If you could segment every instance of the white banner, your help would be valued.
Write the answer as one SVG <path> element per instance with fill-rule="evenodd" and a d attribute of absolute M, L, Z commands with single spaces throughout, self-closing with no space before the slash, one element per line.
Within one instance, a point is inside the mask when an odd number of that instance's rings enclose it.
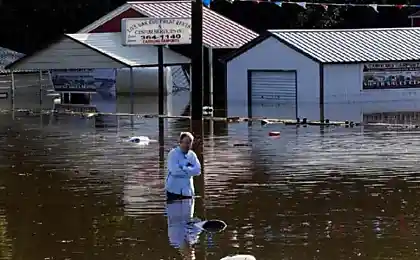
<path fill-rule="evenodd" d="M 121 27 L 123 45 L 164 45 L 187 44 L 191 43 L 191 18 L 126 18 L 121 21 L 122 29 Z"/>
<path fill-rule="evenodd" d="M 91 99 L 89 105 L 73 104 L 55 104 L 55 110 L 68 110 L 86 113 L 92 112 L 107 113 L 116 113 L 117 109 L 116 90 L 116 69 L 70 69 L 68 70 L 55 70 L 51 72 L 55 89 L 65 93 L 91 93 Z M 99 122 L 114 125 L 116 121 L 115 117 L 97 117 Z M 89 92 L 85 90 L 89 88 Z"/>
<path fill-rule="evenodd" d="M 111 93 L 115 96 L 115 89 L 116 71 L 113 69 L 69 69 L 67 70 L 55 70 L 51 71 L 52 76 L 52 80 L 54 87 L 57 92 L 80 93 L 94 93 L 98 91 L 103 92 L 107 92 Z"/>

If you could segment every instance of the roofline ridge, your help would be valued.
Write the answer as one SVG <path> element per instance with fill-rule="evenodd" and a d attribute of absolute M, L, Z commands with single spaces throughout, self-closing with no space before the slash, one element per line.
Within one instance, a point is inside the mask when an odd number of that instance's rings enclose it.
<path fill-rule="evenodd" d="M 420 30 L 420 27 L 394 27 L 392 28 L 363 28 L 343 29 L 271 29 L 267 30 L 271 33 L 294 32 L 349 32 L 370 31 L 392 31 L 413 30 Z"/>

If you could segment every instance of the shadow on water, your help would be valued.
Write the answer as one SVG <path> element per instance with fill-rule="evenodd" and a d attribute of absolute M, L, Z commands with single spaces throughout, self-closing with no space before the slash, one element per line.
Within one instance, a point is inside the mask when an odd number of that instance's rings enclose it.
<path fill-rule="evenodd" d="M 74 116 L 26 115 L 17 113 L 13 121 L 10 114 L 0 115 L 0 166 L 2 173 L 0 180 L 0 251 L 3 259 L 194 259 L 217 260 L 226 255 L 237 253 L 249 253 L 260 259 L 351 259 L 361 257 L 368 259 L 414 259 L 419 256 L 416 237 L 420 234 L 418 161 L 420 133 L 417 129 L 389 129 L 385 127 L 364 128 L 326 128 L 322 133 L 318 127 L 300 127 L 276 125 L 218 124 L 205 124 L 203 143 L 204 178 L 197 184 L 200 197 L 192 204 L 174 205 L 175 209 L 168 209 L 163 194 L 166 154 L 176 143 L 180 131 L 189 130 L 189 122 L 181 120 L 164 120 L 164 135 L 159 135 L 157 119 L 134 118 L 114 117 L 107 118 L 114 123 L 103 127 L 95 127 L 95 119 Z M 224 220 L 229 225 L 225 231 L 210 237 L 204 233 L 196 236 L 178 224 L 190 217 L 194 210 L 193 217 Z M 142 135 L 161 142 L 153 142 L 143 145 L 127 142 L 132 135 Z M 273 138 L 268 136 L 269 131 L 281 131 L 281 137 Z M 179 237 L 188 238 L 186 247 L 178 246 Z"/>

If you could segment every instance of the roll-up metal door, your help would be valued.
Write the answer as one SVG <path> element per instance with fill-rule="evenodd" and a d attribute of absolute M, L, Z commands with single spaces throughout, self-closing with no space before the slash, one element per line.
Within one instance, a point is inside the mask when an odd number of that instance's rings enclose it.
<path fill-rule="evenodd" d="M 285 119 L 295 119 L 297 116 L 297 111 L 296 107 L 297 97 L 296 72 L 292 71 L 252 71 L 250 76 L 251 84 L 252 112 L 252 117 L 261 117 Z"/>

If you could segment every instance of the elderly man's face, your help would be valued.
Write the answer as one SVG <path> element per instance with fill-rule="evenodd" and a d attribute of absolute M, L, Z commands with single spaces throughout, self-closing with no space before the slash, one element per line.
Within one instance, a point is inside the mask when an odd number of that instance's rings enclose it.
<path fill-rule="evenodd" d="M 187 152 L 188 152 L 188 151 L 191 147 L 191 143 L 192 143 L 191 139 L 187 136 L 184 136 L 180 141 L 180 147 L 182 151 Z"/>

